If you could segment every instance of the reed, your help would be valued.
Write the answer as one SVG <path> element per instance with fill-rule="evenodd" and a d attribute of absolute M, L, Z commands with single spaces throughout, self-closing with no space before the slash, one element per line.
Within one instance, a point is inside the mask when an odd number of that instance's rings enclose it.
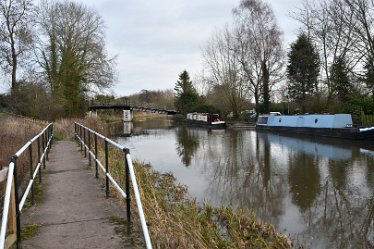
<path fill-rule="evenodd" d="M 270 224 L 260 221 L 251 210 L 239 209 L 235 209 L 231 207 L 213 207 L 207 203 L 203 204 L 199 204 L 194 200 L 187 199 L 188 188 L 179 184 L 171 173 L 161 174 L 152 170 L 149 164 L 134 162 L 134 165 L 144 210 L 152 241 L 154 248 L 251 248 L 302 248 L 302 246 L 294 246 L 290 238 L 280 233 Z M 124 184 L 123 167 L 123 154 L 115 150 L 111 150 L 110 157 L 110 167 L 111 173 L 123 187 Z M 132 192 L 132 197 L 131 208 L 135 234 L 139 235 L 141 229 L 134 197 Z"/>
<path fill-rule="evenodd" d="M 229 207 L 213 207 L 207 203 L 200 204 L 193 200 L 187 198 L 188 188 L 179 184 L 171 173 L 163 174 L 153 171 L 149 164 L 134 162 L 135 170 L 146 219 L 154 248 L 197 248 L 201 249 L 210 248 L 303 248 L 302 246 L 293 244 L 289 237 L 280 233 L 270 224 L 260 221 L 252 210 L 236 209 Z M 109 157 L 110 173 L 123 188 L 125 184 L 124 169 L 124 156 L 122 151 L 109 147 Z M 142 235 L 134 194 L 131 192 L 132 230 L 131 240 L 134 241 L 134 246 L 144 248 L 145 244 L 138 238 Z M 104 163 L 104 150 L 103 143 L 99 142 L 99 160 Z M 97 131 L 103 133 L 104 126 L 96 124 Z M 126 228 L 127 222 L 123 222 L 123 232 Z M 116 193 L 115 189 L 111 189 L 111 193 Z M 122 198 L 118 193 L 118 198 L 123 202 Z M 95 129 L 92 125 L 88 125 L 91 129 Z"/>
<path fill-rule="evenodd" d="M 0 118 L 1 127 L 0 132 L 0 170 L 9 164 L 11 158 L 25 143 L 36 135 L 46 126 L 46 122 L 36 122 L 32 119 L 7 115 L 1 115 Z M 21 185 L 21 189 L 24 189 L 28 179 L 29 173 L 29 159 L 27 153 L 24 153 L 24 155 L 20 156 L 17 161 L 17 166 L 16 170 L 20 185 Z M 4 194 L 5 188 L 5 182 L 3 182 L 0 187 L 0 213 L 2 214 Z M 34 158 L 36 158 L 37 150 L 33 145 Z"/>

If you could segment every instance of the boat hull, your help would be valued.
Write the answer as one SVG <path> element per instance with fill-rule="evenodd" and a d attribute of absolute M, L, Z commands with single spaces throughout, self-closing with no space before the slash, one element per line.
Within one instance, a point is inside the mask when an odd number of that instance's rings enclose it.
<path fill-rule="evenodd" d="M 187 118 L 186 123 L 189 125 L 193 126 L 197 126 L 206 128 L 211 129 L 225 129 L 226 127 L 226 123 L 224 122 L 213 122 L 211 123 L 202 121 L 194 120 L 188 120 Z"/>
<path fill-rule="evenodd" d="M 330 137 L 337 138 L 345 139 L 374 141 L 374 130 L 360 131 L 360 128 L 322 128 L 300 127 L 295 127 L 275 126 L 257 125 L 256 128 L 257 130 L 268 131 L 279 133 L 300 134 L 314 136 Z"/>

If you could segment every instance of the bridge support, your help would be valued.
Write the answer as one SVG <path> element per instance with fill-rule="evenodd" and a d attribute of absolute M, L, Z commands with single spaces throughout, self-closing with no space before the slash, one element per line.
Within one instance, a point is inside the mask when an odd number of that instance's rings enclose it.
<path fill-rule="evenodd" d="M 127 122 L 131 122 L 132 121 L 132 117 L 133 115 L 132 110 L 130 110 L 124 109 L 123 112 L 123 121 Z"/>

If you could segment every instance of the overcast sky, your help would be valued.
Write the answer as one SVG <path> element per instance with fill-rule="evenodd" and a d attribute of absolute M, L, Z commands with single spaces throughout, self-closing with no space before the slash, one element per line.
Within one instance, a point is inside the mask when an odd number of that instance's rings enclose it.
<path fill-rule="evenodd" d="M 202 62 L 201 49 L 214 32 L 232 21 L 232 9 L 238 5 L 241 0 L 82 0 L 84 4 L 95 9 L 102 17 L 106 26 L 106 43 L 109 54 L 117 57 L 117 65 L 118 77 L 117 82 L 110 92 L 118 97 L 138 92 L 143 89 L 151 90 L 164 89 L 172 89 L 180 73 L 186 69 L 192 77 L 200 73 L 202 69 Z M 298 23 L 290 17 L 290 12 L 295 11 L 302 1 L 296 0 L 268 0 L 275 13 L 280 27 L 284 33 L 285 46 L 289 48 L 289 43 L 294 41 L 297 33 Z"/>

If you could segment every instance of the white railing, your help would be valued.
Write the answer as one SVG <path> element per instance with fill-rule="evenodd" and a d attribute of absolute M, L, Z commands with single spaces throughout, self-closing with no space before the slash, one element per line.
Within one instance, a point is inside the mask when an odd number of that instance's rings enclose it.
<path fill-rule="evenodd" d="M 16 238 L 19 243 L 21 239 L 21 228 L 20 215 L 26 200 L 30 192 L 33 192 L 33 184 L 39 172 L 39 180 L 41 183 L 41 165 L 47 166 L 46 165 L 45 161 L 48 156 L 49 150 L 52 142 L 53 134 L 53 124 L 51 123 L 42 130 L 42 131 L 30 140 L 20 149 L 19 149 L 11 159 L 8 169 L 6 180 L 6 187 L 4 197 L 3 211 L 2 216 L 0 234 L 0 249 L 9 248 L 16 240 L 7 241 L 8 223 L 8 218 L 9 214 L 16 215 L 16 226 L 12 232 L 16 232 Z M 28 149 L 29 151 L 30 179 L 20 201 L 19 202 L 20 197 L 18 194 L 18 185 L 20 184 L 17 179 L 17 159 Z M 36 167 L 34 171 L 34 163 L 32 149 L 32 144 L 37 141 L 38 155 L 38 159 Z M 34 196 L 32 193 L 32 204 L 34 201 Z M 14 199 L 14 205 L 10 202 Z M 13 206 L 13 210 L 9 208 Z"/>
<path fill-rule="evenodd" d="M 75 123 L 75 133 L 76 137 L 80 142 L 81 150 L 84 151 L 84 155 L 87 156 L 87 150 L 88 152 L 89 162 L 91 165 L 91 158 L 94 159 L 96 167 L 96 177 L 98 177 L 98 167 L 102 170 L 105 175 L 106 181 L 106 194 L 109 195 L 109 182 L 111 182 L 115 188 L 121 195 L 126 200 L 128 225 L 131 223 L 130 208 L 130 194 L 129 177 L 132 184 L 137 206 L 142 229 L 147 248 L 151 249 L 152 247 L 151 241 L 143 210 L 137 182 L 131 157 L 128 149 L 97 132 L 79 123 Z M 109 163 L 108 156 L 109 158 L 108 146 L 109 144 L 122 151 L 125 156 L 124 162 L 125 168 L 125 182 L 126 188 L 124 191 L 109 173 Z M 98 160 L 98 145 L 97 138 L 101 138 L 104 142 L 105 147 L 104 148 L 105 166 Z M 91 148 L 92 142 L 94 147 L 95 148 Z"/>

